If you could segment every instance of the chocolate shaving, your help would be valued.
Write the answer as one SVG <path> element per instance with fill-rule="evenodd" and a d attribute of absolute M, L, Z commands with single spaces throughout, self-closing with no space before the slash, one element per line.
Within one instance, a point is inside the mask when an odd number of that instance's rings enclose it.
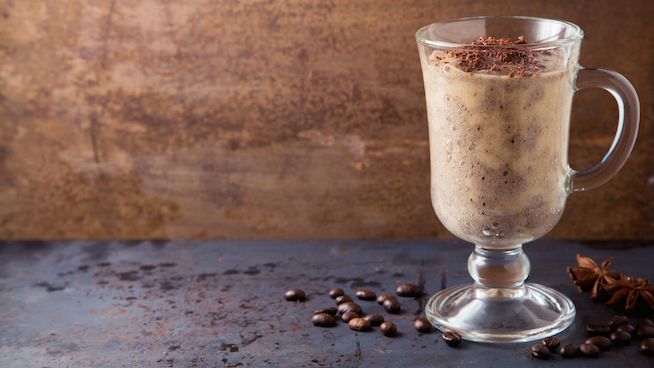
<path fill-rule="evenodd" d="M 510 47 L 513 45 L 523 45 L 527 43 L 525 36 L 521 35 L 515 41 L 505 38 L 485 37 L 480 37 L 465 46 L 446 52 L 445 55 L 457 61 L 461 69 L 466 72 L 486 71 L 499 72 L 509 72 L 510 77 L 519 76 L 531 76 L 536 72 L 545 68 L 544 64 L 536 59 L 539 53 L 545 55 L 551 53 L 548 51 L 542 51 L 530 50 L 524 47 Z M 432 55 L 434 59 L 441 60 L 440 56 Z"/>

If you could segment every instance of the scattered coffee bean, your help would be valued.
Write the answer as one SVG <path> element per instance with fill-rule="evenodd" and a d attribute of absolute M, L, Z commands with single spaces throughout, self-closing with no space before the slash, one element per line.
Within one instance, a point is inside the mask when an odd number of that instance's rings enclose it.
<path fill-rule="evenodd" d="M 566 344 L 561 347 L 560 352 L 561 356 L 568 359 L 573 358 L 578 354 L 579 350 L 579 346 L 575 344 Z"/>
<path fill-rule="evenodd" d="M 370 314 L 366 316 L 365 315 L 364 319 L 368 320 L 372 326 L 377 326 L 381 325 L 384 321 L 384 317 L 380 314 Z"/>
<path fill-rule="evenodd" d="M 632 337 L 631 334 L 625 331 L 621 330 L 617 330 L 613 332 L 612 332 L 610 336 L 610 339 L 614 345 L 628 345 Z"/>
<path fill-rule="evenodd" d="M 637 324 L 637 328 L 641 328 L 647 326 L 649 326 L 654 327 L 654 321 L 650 320 L 652 319 L 643 319 Z"/>
<path fill-rule="evenodd" d="M 331 315 L 327 313 L 318 313 L 313 315 L 312 319 L 312 323 L 316 326 L 323 327 L 330 327 L 335 325 L 336 323 L 336 319 Z"/>
<path fill-rule="evenodd" d="M 532 356 L 533 356 L 538 359 L 545 360 L 550 359 L 551 355 L 550 351 L 544 343 L 539 343 L 532 345 L 530 348 Z"/>
<path fill-rule="evenodd" d="M 646 355 L 653 356 L 654 356 L 654 338 L 645 338 L 641 343 L 639 349 L 641 353 Z"/>
<path fill-rule="evenodd" d="M 377 303 L 381 305 L 387 299 L 397 299 L 394 295 L 386 293 L 378 296 L 376 300 L 377 300 Z"/>
<path fill-rule="evenodd" d="M 339 288 L 331 288 L 329 292 L 329 296 L 333 299 L 335 299 L 341 296 L 345 295 L 343 289 Z"/>
<path fill-rule="evenodd" d="M 611 329 L 608 325 L 600 324 L 589 324 L 586 326 L 586 330 L 589 335 L 600 335 L 604 336 L 608 335 L 611 331 Z"/>
<path fill-rule="evenodd" d="M 349 302 L 353 302 L 353 301 L 350 297 L 346 295 L 343 295 L 336 298 L 336 304 L 339 305 L 343 303 Z"/>
<path fill-rule="evenodd" d="M 366 300 L 375 300 L 376 296 L 375 292 L 371 290 L 367 289 L 358 289 L 355 294 L 359 299 Z"/>
<path fill-rule="evenodd" d="M 430 322 L 426 319 L 422 317 L 417 317 L 414 321 L 414 328 L 418 331 L 422 333 L 428 333 L 432 331 L 432 326 Z"/>
<path fill-rule="evenodd" d="M 420 289 L 417 285 L 409 283 L 404 283 L 397 286 L 396 291 L 397 295 L 404 297 L 417 297 L 421 296 L 422 293 Z"/>
<path fill-rule="evenodd" d="M 328 307 L 326 308 L 322 308 L 314 311 L 314 314 L 325 313 L 335 316 L 337 312 L 337 308 L 335 307 Z"/>
<path fill-rule="evenodd" d="M 389 321 L 385 321 L 387 322 L 383 322 L 380 326 L 381 333 L 385 336 L 390 337 L 395 336 L 397 333 L 397 328 L 395 324 Z"/>
<path fill-rule="evenodd" d="M 399 302 L 395 299 L 388 299 L 383 302 L 383 306 L 389 313 L 396 314 L 400 312 L 401 310 L 401 306 Z"/>
<path fill-rule="evenodd" d="M 588 338 L 585 342 L 586 344 L 590 344 L 594 345 L 600 349 L 603 350 L 609 350 L 611 346 L 611 340 L 608 338 L 604 336 L 595 336 Z"/>
<path fill-rule="evenodd" d="M 596 346 L 592 344 L 585 343 L 580 345 L 579 350 L 583 356 L 589 357 L 593 357 L 593 358 L 598 356 L 600 352 L 600 349 Z"/>
<path fill-rule="evenodd" d="M 654 338 L 654 327 L 652 326 L 643 326 L 639 328 L 638 328 L 636 333 L 637 337 L 642 338 Z"/>
<path fill-rule="evenodd" d="M 346 302 L 341 304 L 340 304 L 337 309 L 338 313 L 342 315 L 347 312 L 351 311 L 360 315 L 362 314 L 362 310 L 360 306 L 357 304 L 353 302 Z"/>
<path fill-rule="evenodd" d="M 349 322 L 351 320 L 355 318 L 359 318 L 359 314 L 356 313 L 352 311 L 347 311 L 341 315 L 341 319 L 345 322 Z"/>
<path fill-rule="evenodd" d="M 348 322 L 348 325 L 352 330 L 359 331 L 363 332 L 368 331 L 371 329 L 371 323 L 366 320 L 362 318 L 354 318 Z"/>
<path fill-rule="evenodd" d="M 636 329 L 632 324 L 626 323 L 627 324 L 623 324 L 617 327 L 617 330 L 627 332 L 633 335 L 636 331 Z"/>
<path fill-rule="evenodd" d="M 443 333 L 442 336 L 443 341 L 449 346 L 451 347 L 455 347 L 459 345 L 461 341 L 461 336 L 457 333 L 452 331 L 448 331 Z"/>
<path fill-rule="evenodd" d="M 545 338 L 542 342 L 550 351 L 551 352 L 555 352 L 557 348 L 558 348 L 560 344 L 560 340 L 558 338 L 554 337 L 547 337 L 549 338 Z"/>
<path fill-rule="evenodd" d="M 625 324 L 629 322 L 627 317 L 623 315 L 615 315 L 609 320 L 608 324 L 613 330 L 617 329 L 617 327 L 623 324 Z"/>
<path fill-rule="evenodd" d="M 287 291 L 286 290 L 285 296 L 284 294 L 286 300 L 291 301 L 303 301 L 306 299 L 306 295 L 304 291 L 298 288 L 294 288 Z"/>

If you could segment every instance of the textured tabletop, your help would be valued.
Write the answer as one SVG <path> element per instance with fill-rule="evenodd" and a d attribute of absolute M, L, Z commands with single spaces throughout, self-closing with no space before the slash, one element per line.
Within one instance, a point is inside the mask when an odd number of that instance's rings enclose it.
<path fill-rule="evenodd" d="M 334 304 L 326 293 L 331 287 L 341 287 L 353 296 L 355 288 L 366 287 L 379 292 L 392 291 L 399 282 L 421 283 L 430 294 L 444 287 L 470 281 L 465 262 L 473 246 L 459 241 L 412 240 L 408 241 L 324 241 L 315 241 L 87 242 L 24 242 L 0 243 L 0 368 L 47 367 L 468 367 L 577 367 L 654 366 L 654 359 L 638 354 L 636 344 L 606 352 L 599 359 L 587 359 L 536 361 L 529 355 L 528 344 L 495 345 L 464 342 L 456 349 L 445 346 L 438 333 L 420 334 L 411 327 L 414 316 L 421 311 L 425 299 L 402 299 L 403 314 L 390 316 L 402 335 L 388 339 L 376 331 L 355 333 L 342 323 L 332 329 L 311 326 L 312 310 Z M 585 322 L 605 322 L 614 312 L 608 307 L 590 302 L 588 294 L 578 294 L 570 283 L 564 267 L 573 264 L 576 252 L 601 260 L 613 255 L 617 269 L 654 278 L 654 248 L 651 243 L 632 243 L 621 249 L 622 243 L 586 243 L 551 241 L 538 241 L 525 247 L 532 264 L 531 281 L 554 287 L 572 298 L 578 309 L 575 323 L 559 336 L 563 342 L 583 342 Z M 309 300 L 299 303 L 284 301 L 283 292 L 290 287 L 304 288 Z M 365 312 L 385 312 L 376 302 L 359 301 Z"/>

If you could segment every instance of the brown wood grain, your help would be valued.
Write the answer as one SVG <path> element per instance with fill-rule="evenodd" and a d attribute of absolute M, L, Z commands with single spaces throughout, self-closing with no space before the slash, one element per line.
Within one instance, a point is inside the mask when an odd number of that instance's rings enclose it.
<path fill-rule="evenodd" d="M 72 238 L 441 237 L 450 236 L 438 222 L 430 206 L 427 126 L 421 73 L 413 34 L 418 27 L 441 19 L 482 14 L 520 14 L 566 19 L 579 24 L 586 32 L 581 61 L 585 66 L 602 66 L 618 70 L 631 80 L 640 94 L 642 111 L 641 133 L 632 157 L 618 177 L 600 189 L 571 196 L 563 219 L 550 236 L 581 239 L 652 239 L 654 232 L 654 131 L 652 127 L 654 83 L 652 75 L 654 34 L 654 1 L 409 1 L 381 0 L 191 1 L 177 2 L 160 0 L 66 1 L 0 1 L 0 238 Z M 612 141 L 618 111 L 609 95 L 599 91 L 583 91 L 575 97 L 570 155 L 573 168 L 589 168 L 601 158 Z"/>

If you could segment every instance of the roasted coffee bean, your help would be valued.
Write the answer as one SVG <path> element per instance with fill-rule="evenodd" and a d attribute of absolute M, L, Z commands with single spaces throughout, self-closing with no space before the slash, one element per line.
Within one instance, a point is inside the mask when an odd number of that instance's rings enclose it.
<path fill-rule="evenodd" d="M 331 288 L 329 292 L 329 296 L 334 299 L 335 299 L 339 297 L 345 295 L 343 289 L 339 288 Z"/>
<path fill-rule="evenodd" d="M 608 335 L 611 331 L 611 329 L 608 325 L 600 324 L 589 324 L 586 326 L 586 330 L 589 335 L 600 335 L 604 336 Z"/>
<path fill-rule="evenodd" d="M 613 330 L 617 329 L 617 327 L 623 324 L 625 324 L 629 322 L 627 317 L 623 315 L 615 315 L 609 320 L 608 324 Z"/>
<path fill-rule="evenodd" d="M 422 293 L 420 289 L 417 285 L 409 283 L 404 283 L 397 286 L 396 291 L 397 295 L 404 297 L 417 297 L 421 296 Z"/>
<path fill-rule="evenodd" d="M 613 332 L 612 332 L 610 336 L 610 338 L 611 342 L 615 345 L 628 345 L 632 337 L 631 334 L 625 331 L 621 330 L 617 330 Z"/>
<path fill-rule="evenodd" d="M 356 313 L 352 311 L 347 311 L 341 315 L 341 319 L 345 322 L 348 322 L 354 318 L 359 318 L 359 314 Z"/>
<path fill-rule="evenodd" d="M 554 337 L 547 337 L 549 338 L 545 338 L 542 342 L 551 352 L 555 352 L 557 348 L 558 348 L 560 344 L 560 340 L 558 338 Z"/>
<path fill-rule="evenodd" d="M 617 327 L 617 330 L 627 332 L 633 335 L 635 334 L 636 330 L 636 329 L 633 325 L 626 323 L 627 324 L 623 324 Z"/>
<path fill-rule="evenodd" d="M 604 350 L 610 350 L 611 344 L 611 340 L 608 338 L 604 336 L 594 336 L 589 338 L 584 342 L 587 344 L 591 344 L 597 346 L 599 349 Z"/>
<path fill-rule="evenodd" d="M 328 307 L 326 308 L 322 308 L 314 311 L 314 314 L 325 313 L 329 314 L 333 316 L 336 315 L 337 311 L 337 308 L 335 307 Z"/>
<path fill-rule="evenodd" d="M 384 317 L 380 314 L 369 314 L 364 317 L 364 319 L 368 320 L 372 326 L 377 326 L 381 325 L 384 321 Z"/>
<path fill-rule="evenodd" d="M 343 295 L 336 298 L 336 304 L 339 305 L 343 303 L 349 302 L 353 302 L 353 301 L 350 297 L 346 295 Z"/>
<path fill-rule="evenodd" d="M 560 352 L 561 356 L 568 359 L 573 358 L 578 354 L 579 350 L 579 346 L 575 344 L 566 344 L 561 347 Z"/>
<path fill-rule="evenodd" d="M 362 310 L 360 306 L 357 304 L 353 302 L 346 302 L 341 304 L 340 304 L 337 309 L 338 313 L 342 315 L 346 312 L 351 311 L 360 315 L 362 314 Z"/>
<path fill-rule="evenodd" d="M 348 325 L 352 330 L 359 331 L 363 332 L 368 331 L 371 329 L 371 323 L 366 320 L 362 318 L 354 318 L 348 322 Z"/>
<path fill-rule="evenodd" d="M 395 336 L 397 333 L 397 328 L 395 324 L 389 321 L 385 321 L 387 322 L 383 322 L 380 326 L 381 333 L 385 336 L 390 337 Z"/>
<path fill-rule="evenodd" d="M 395 299 L 388 299 L 383 302 L 383 306 L 389 313 L 396 314 L 400 312 L 401 310 L 401 306 L 399 302 Z"/>
<path fill-rule="evenodd" d="M 600 349 L 596 346 L 592 344 L 584 343 L 579 346 L 579 350 L 583 356 L 589 357 L 593 357 L 593 358 L 598 356 L 600 352 Z"/>
<path fill-rule="evenodd" d="M 550 359 L 551 355 L 550 351 L 544 343 L 539 343 L 532 345 L 530 348 L 532 356 L 533 356 L 538 359 L 545 360 Z"/>
<path fill-rule="evenodd" d="M 443 333 L 442 336 L 443 341 L 449 346 L 451 347 L 455 347 L 459 345 L 461 341 L 461 336 L 457 333 L 452 331 L 448 331 Z"/>
<path fill-rule="evenodd" d="M 422 317 L 417 317 L 414 321 L 414 328 L 418 331 L 422 333 L 428 333 L 432 331 L 432 326 L 430 322 L 426 319 Z"/>
<path fill-rule="evenodd" d="M 287 291 L 286 290 L 285 296 L 284 294 L 286 300 L 291 301 L 303 301 L 306 299 L 306 295 L 304 291 L 298 288 L 294 288 Z"/>
<path fill-rule="evenodd" d="M 641 343 L 639 349 L 641 353 L 646 355 L 653 356 L 654 356 L 654 338 L 645 338 Z"/>
<path fill-rule="evenodd" d="M 364 300 L 375 300 L 376 296 L 375 292 L 371 290 L 367 289 L 358 289 L 355 294 L 359 299 Z"/>
<path fill-rule="evenodd" d="M 638 338 L 654 338 L 654 327 L 652 326 L 644 326 L 639 328 L 638 327 L 636 334 Z"/>
<path fill-rule="evenodd" d="M 330 327 L 335 325 L 336 323 L 336 319 L 331 315 L 327 313 L 318 313 L 313 315 L 312 319 L 312 323 L 316 326 L 323 327 Z"/>
<path fill-rule="evenodd" d="M 639 328 L 646 327 L 644 326 L 649 326 L 654 327 L 654 321 L 650 320 L 652 319 L 644 319 L 640 320 L 636 327 Z"/>
<path fill-rule="evenodd" d="M 378 296 L 377 299 L 376 298 L 378 304 L 383 304 L 384 300 L 389 299 L 393 299 L 397 300 L 397 299 L 394 295 L 386 293 Z"/>

